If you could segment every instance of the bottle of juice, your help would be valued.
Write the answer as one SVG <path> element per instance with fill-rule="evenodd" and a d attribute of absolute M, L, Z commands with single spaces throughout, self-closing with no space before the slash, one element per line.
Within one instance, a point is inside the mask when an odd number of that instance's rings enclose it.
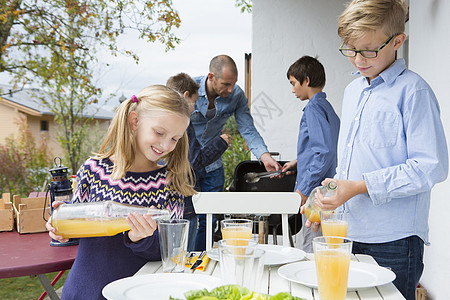
<path fill-rule="evenodd" d="M 320 222 L 320 214 L 321 208 L 317 205 L 315 201 L 316 199 L 316 191 L 319 189 L 324 197 L 330 196 L 334 195 L 337 188 L 337 186 L 335 182 L 331 181 L 325 186 L 319 186 L 313 189 L 308 198 L 305 206 L 304 213 L 308 220 L 312 222 Z"/>
<path fill-rule="evenodd" d="M 56 235 L 61 235 L 65 238 L 94 237 L 101 236 L 112 236 L 131 229 L 125 219 L 129 213 L 137 212 L 142 215 L 146 214 L 150 214 L 152 218 L 156 220 L 161 219 L 170 219 L 170 214 L 169 210 L 152 208 L 148 207 L 124 204 L 113 201 L 100 201 L 98 202 L 77 203 L 69 204 L 62 204 L 55 209 L 52 214 L 52 225 L 56 230 Z"/>

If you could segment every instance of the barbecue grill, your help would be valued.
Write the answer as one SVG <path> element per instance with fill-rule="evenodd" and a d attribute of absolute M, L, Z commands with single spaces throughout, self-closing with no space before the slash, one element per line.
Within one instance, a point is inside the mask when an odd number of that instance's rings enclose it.
<path fill-rule="evenodd" d="M 261 178 L 257 183 L 248 183 L 244 177 L 248 172 L 255 172 L 257 173 L 266 171 L 264 165 L 257 161 L 247 160 L 239 163 L 235 168 L 233 182 L 229 190 L 231 192 L 294 192 L 296 177 L 294 174 L 285 176 L 281 178 Z M 264 235 L 265 233 L 264 241 L 267 242 L 268 238 L 268 234 L 273 233 L 274 244 L 277 244 L 277 232 L 281 224 L 281 215 L 270 215 L 266 217 Z M 299 232 L 302 226 L 301 217 L 302 216 L 299 214 L 289 216 L 290 243 L 294 247 L 293 243 L 292 236 Z M 264 217 L 258 216 L 252 216 L 254 220 L 260 221 Z M 287 161 L 278 161 L 283 166 Z M 271 153 L 271 155 L 280 155 L 277 153 Z"/>

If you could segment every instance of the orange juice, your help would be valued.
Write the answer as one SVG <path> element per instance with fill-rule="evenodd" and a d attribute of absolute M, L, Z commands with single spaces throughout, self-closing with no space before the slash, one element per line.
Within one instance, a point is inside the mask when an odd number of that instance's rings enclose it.
<path fill-rule="evenodd" d="M 243 226 L 232 226 L 230 227 L 222 228 L 222 238 L 225 239 L 245 239 L 250 240 L 252 235 L 252 228 L 247 227 Z"/>
<path fill-rule="evenodd" d="M 347 237 L 347 229 L 348 225 L 346 221 L 340 220 L 323 220 L 321 224 L 323 236 L 332 236 Z"/>
<path fill-rule="evenodd" d="M 350 255 L 344 251 L 338 249 L 334 250 L 321 250 L 315 252 L 315 260 L 320 298 L 323 300 L 344 300 L 346 297 L 348 276 L 350 260 Z"/>
<path fill-rule="evenodd" d="M 68 219 L 52 220 L 52 226 L 57 230 L 56 234 L 61 235 L 65 238 L 93 237 L 104 236 L 112 236 L 124 231 L 131 230 L 125 218 L 118 218 L 116 219 L 105 220 L 95 219 L 90 220 L 88 219 Z"/>
<path fill-rule="evenodd" d="M 308 220 L 309 220 L 312 222 L 320 222 L 320 214 L 319 210 L 315 210 L 311 205 L 309 205 L 305 207 L 304 213 Z"/>

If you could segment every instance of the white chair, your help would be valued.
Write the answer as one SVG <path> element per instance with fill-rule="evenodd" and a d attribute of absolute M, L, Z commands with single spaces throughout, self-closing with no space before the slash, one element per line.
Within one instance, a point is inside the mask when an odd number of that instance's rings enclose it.
<path fill-rule="evenodd" d="M 212 246 L 212 215 L 215 214 L 282 214 L 282 234 L 284 246 L 290 246 L 288 222 L 288 215 L 298 213 L 300 208 L 301 198 L 299 194 L 294 192 L 201 192 L 193 196 L 193 203 L 196 214 L 206 214 L 206 250 L 210 250 Z"/>

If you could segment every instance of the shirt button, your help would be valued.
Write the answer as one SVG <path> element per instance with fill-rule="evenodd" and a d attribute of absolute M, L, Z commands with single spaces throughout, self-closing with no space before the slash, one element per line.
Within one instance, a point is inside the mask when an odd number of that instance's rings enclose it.
<path fill-rule="evenodd" d="M 359 117 L 355 117 L 355 119 L 353 120 L 358 121 L 359 119 Z"/>
<path fill-rule="evenodd" d="M 350 148 L 352 146 L 351 143 L 348 143 L 347 146 L 348 147 Z"/>
<path fill-rule="evenodd" d="M 364 95 L 368 95 L 368 91 L 364 91 Z"/>
<path fill-rule="evenodd" d="M 343 173 L 341 174 L 346 175 L 346 171 L 345 170 L 341 172 Z"/>

